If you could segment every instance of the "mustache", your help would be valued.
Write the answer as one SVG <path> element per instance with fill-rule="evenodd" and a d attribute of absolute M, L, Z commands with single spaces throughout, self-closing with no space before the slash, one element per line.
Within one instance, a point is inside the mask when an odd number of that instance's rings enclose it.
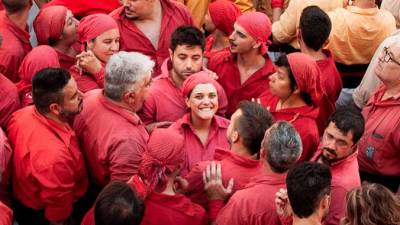
<path fill-rule="evenodd" d="M 325 150 L 329 152 L 331 154 L 337 156 L 337 155 L 336 151 L 327 147 L 323 147 L 323 150 Z"/>

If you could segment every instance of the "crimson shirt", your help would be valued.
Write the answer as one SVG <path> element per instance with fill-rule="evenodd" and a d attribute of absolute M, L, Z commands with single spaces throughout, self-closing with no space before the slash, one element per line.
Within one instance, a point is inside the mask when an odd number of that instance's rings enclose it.
<path fill-rule="evenodd" d="M 9 190 L 10 186 L 11 164 L 12 149 L 10 145 L 6 135 L 0 127 L 0 174 L 1 178 L 0 187 L 0 201 L 4 203 L 9 205 L 10 201 L 10 195 Z"/>
<path fill-rule="evenodd" d="M 76 66 L 72 66 L 69 70 L 70 73 L 77 83 L 78 88 L 81 92 L 85 93 L 91 90 L 92 90 L 105 87 L 104 86 L 104 80 L 105 72 L 103 64 L 101 70 L 97 73 L 93 75 L 82 71 L 82 74 Z"/>
<path fill-rule="evenodd" d="M 155 48 L 151 42 L 135 24 L 133 21 L 125 17 L 124 7 L 119 8 L 110 13 L 110 14 L 118 23 L 121 36 L 120 43 L 120 50 L 139 52 L 151 57 L 156 63 L 153 75 L 155 76 L 160 74 L 160 68 L 165 59 L 168 58 L 169 54 L 168 50 L 170 46 L 170 36 L 175 30 L 177 28 L 182 25 L 194 25 L 194 23 L 190 13 L 185 6 L 177 2 L 169 0 L 160 0 L 163 15 L 162 16 L 160 34 L 157 48 Z"/>
<path fill-rule="evenodd" d="M 0 225 L 12 225 L 13 223 L 13 214 L 12 210 L 5 205 L 1 202 L 0 203 Z"/>
<path fill-rule="evenodd" d="M 145 150 L 147 146 L 148 134 L 139 117 L 134 113 L 114 104 L 104 96 L 102 89 L 98 89 L 86 93 L 84 97 L 84 109 L 75 119 L 73 126 L 77 133 L 82 147 L 82 151 L 87 161 L 88 170 L 95 184 L 102 188 L 112 180 L 126 181 L 132 176 L 136 174 L 140 163 L 142 154 Z"/>
<path fill-rule="evenodd" d="M 68 124 L 62 126 L 54 121 L 49 119 L 38 112 L 34 106 L 27 106 L 13 114 L 8 128 L 9 140 L 14 148 L 13 161 L 13 193 L 15 198 L 24 205 L 35 210 L 44 210 L 46 219 L 53 222 L 67 219 L 70 215 L 73 209 L 73 204 L 86 192 L 88 184 L 87 175 L 83 158 L 74 132 Z"/>
<path fill-rule="evenodd" d="M 106 0 L 96 1 L 74 0 L 53 0 L 51 1 L 45 5 L 45 7 L 55 5 L 61 5 L 66 7 L 70 10 L 71 10 L 75 17 L 82 18 L 82 17 L 97 13 L 101 13 L 106 14 L 121 6 L 119 0 Z"/>
<path fill-rule="evenodd" d="M 17 89 L 14 83 L 13 83 L 2 74 L 0 72 L 0 124 L 0 128 L 6 129 L 7 125 L 8 122 L 13 112 L 20 108 L 20 102 Z"/>

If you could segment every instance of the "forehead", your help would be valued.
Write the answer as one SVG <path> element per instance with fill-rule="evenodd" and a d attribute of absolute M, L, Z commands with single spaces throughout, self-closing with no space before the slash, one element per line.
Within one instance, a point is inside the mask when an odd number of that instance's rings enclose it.
<path fill-rule="evenodd" d="M 233 122 L 242 115 L 242 111 L 240 108 L 236 110 L 231 116 L 231 122 Z"/>
<path fill-rule="evenodd" d="M 205 93 L 215 93 L 217 92 L 216 89 L 213 84 L 209 83 L 205 83 L 207 84 L 199 84 L 194 87 L 192 91 L 192 94 Z"/>
<path fill-rule="evenodd" d="M 113 29 L 109 30 L 99 35 L 99 36 L 96 38 L 101 40 L 104 39 L 115 39 L 120 37 L 119 29 Z"/>
<path fill-rule="evenodd" d="M 392 44 L 388 46 L 388 51 L 391 52 L 391 53 L 396 60 L 400 59 L 400 43 L 395 42 L 395 43 Z"/>
<path fill-rule="evenodd" d="M 201 46 L 195 45 L 191 45 L 184 44 L 180 45 L 177 45 L 174 52 L 177 54 L 202 54 L 203 50 L 202 50 Z"/>
<path fill-rule="evenodd" d="M 239 32 L 247 36 L 249 36 L 246 30 L 241 26 L 237 23 L 235 21 L 234 26 L 234 30 L 237 32 Z"/>
<path fill-rule="evenodd" d="M 349 143 L 351 144 L 352 143 L 353 133 L 352 131 L 348 131 L 346 134 L 339 129 L 335 124 L 334 122 L 330 122 L 328 126 L 325 131 L 336 138 L 336 139 L 340 139 L 344 140 Z"/>
<path fill-rule="evenodd" d="M 65 97 L 69 97 L 73 95 L 74 95 L 77 90 L 77 84 L 75 80 L 71 76 L 71 78 L 66 85 L 67 86 L 64 86 L 63 90 Z"/>

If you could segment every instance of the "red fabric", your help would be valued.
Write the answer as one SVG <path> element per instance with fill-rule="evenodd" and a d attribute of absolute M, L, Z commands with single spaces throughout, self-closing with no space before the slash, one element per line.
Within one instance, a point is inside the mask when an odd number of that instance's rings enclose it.
<path fill-rule="evenodd" d="M 0 127 L 4 129 L 6 129 L 8 121 L 10 120 L 12 113 L 20 108 L 20 103 L 17 89 L 14 83 L 13 83 L 2 74 L 0 72 L 0 97 L 1 95 L 0 102 Z"/>
<path fill-rule="evenodd" d="M 73 209 L 73 205 L 86 191 L 88 186 L 87 175 L 83 158 L 76 138 L 75 133 L 69 125 L 62 126 L 40 114 L 36 110 L 33 106 L 28 106 L 13 114 L 8 130 L 9 140 L 14 148 L 13 161 L 13 192 L 16 199 L 27 207 L 37 210 L 44 210 L 46 219 L 53 222 L 64 220 L 69 217 Z"/>
<path fill-rule="evenodd" d="M 21 98 L 21 103 L 22 107 L 29 105 L 33 103 L 32 94 L 32 80 L 35 74 L 39 71 L 45 68 L 51 67 L 55 68 L 59 68 L 60 66 L 57 52 L 51 47 L 46 45 L 43 45 L 36 47 L 29 52 L 24 59 L 21 64 L 18 72 L 21 80 L 16 84 L 19 94 Z"/>
<path fill-rule="evenodd" d="M 187 107 L 181 89 L 175 85 L 169 73 L 172 68 L 169 58 L 166 59 L 161 68 L 161 74 L 157 77 L 153 79 L 142 109 L 139 113 L 139 115 L 145 124 L 150 124 L 156 122 L 168 121 L 173 122 L 181 118 L 187 111 Z M 224 116 L 227 108 L 228 102 L 225 92 L 219 83 L 217 88 L 219 103 L 218 115 Z"/>
<path fill-rule="evenodd" d="M 79 69 L 74 65 L 69 70 L 69 71 L 71 75 L 75 80 L 77 82 L 78 88 L 81 92 L 85 93 L 92 90 L 105 87 L 104 86 L 104 81 L 105 71 L 104 66 L 103 64 L 101 69 L 98 73 L 94 74 L 90 74 L 86 72 L 82 71 L 82 74 Z"/>
<path fill-rule="evenodd" d="M 358 164 L 357 161 L 357 151 L 352 154 L 344 159 L 329 165 L 332 174 L 331 193 L 331 201 L 329 211 L 323 222 L 324 222 L 324 225 L 335 225 L 339 224 L 345 213 L 346 205 L 346 194 L 353 189 L 361 185 L 360 181 Z M 311 161 L 317 161 L 320 157 L 322 153 L 321 149 L 319 149 L 312 158 Z"/>
<path fill-rule="evenodd" d="M 160 68 L 165 59 L 168 58 L 169 54 L 168 50 L 170 45 L 170 36 L 176 28 L 182 25 L 194 25 L 194 23 L 190 13 L 185 6 L 177 2 L 169 0 L 160 0 L 163 12 L 162 22 L 161 23 L 160 34 L 157 48 L 154 47 L 150 41 L 136 25 L 133 21 L 126 18 L 124 14 L 124 6 L 117 9 L 110 14 L 117 22 L 119 26 L 121 35 L 120 44 L 122 50 L 140 52 L 152 58 L 156 63 L 153 74 L 154 77 L 160 74 Z"/>
<path fill-rule="evenodd" d="M 221 165 L 222 171 L 222 179 L 224 186 L 227 186 L 230 178 L 234 178 L 234 182 L 233 193 L 244 188 L 249 182 L 252 177 L 262 174 L 263 167 L 258 160 L 249 159 L 236 154 L 233 152 L 225 149 L 217 148 L 214 155 L 214 160 L 218 161 Z M 201 162 L 196 165 L 192 168 L 190 172 L 185 178 L 188 182 L 189 186 L 186 194 L 192 201 L 205 207 L 207 206 L 207 198 L 206 194 L 204 190 L 204 186 L 202 174 L 206 167 L 212 161 L 207 161 L 205 162 Z"/>
<path fill-rule="evenodd" d="M 203 145 L 197 135 L 195 134 L 194 129 L 191 124 L 190 113 L 187 113 L 180 119 L 175 122 L 169 129 L 176 130 L 184 136 L 185 142 L 184 146 L 185 158 L 185 163 L 181 173 L 182 176 L 186 175 L 190 170 L 194 166 L 199 162 L 203 161 L 212 160 L 214 156 L 215 149 L 219 147 L 220 148 L 229 148 L 229 144 L 226 135 L 226 131 L 229 124 L 229 121 L 224 118 L 218 116 L 214 116 L 208 136 L 208 138 L 205 145 Z"/>
<path fill-rule="evenodd" d="M 4 10 L 0 12 L 0 32 L 3 39 L 2 44 L 0 50 L 0 73 L 4 74 L 10 80 L 15 83 L 15 82 L 19 81 L 18 69 L 22 61 L 25 56 L 32 48 L 29 41 L 30 36 L 28 32 L 28 26 L 25 30 L 21 29 L 11 21 Z"/>
<path fill-rule="evenodd" d="M 57 52 L 60 65 L 60 67 L 66 70 L 68 70 L 73 66 L 74 66 L 76 62 L 76 58 L 74 57 L 72 57 L 57 50 L 55 51 Z"/>
<path fill-rule="evenodd" d="M 269 44 L 269 40 L 268 40 L 272 33 L 272 27 L 271 22 L 269 18 L 266 14 L 259 12 L 250 12 L 244 14 L 237 18 L 236 23 L 246 30 L 249 35 L 251 36 L 257 41 L 261 43 L 260 51 L 263 55 L 267 53 L 267 45 Z"/>
<path fill-rule="evenodd" d="M 95 225 L 94 212 L 94 207 L 92 207 L 85 215 L 83 219 L 82 220 L 80 225 Z"/>
<path fill-rule="evenodd" d="M 365 107 L 363 108 L 362 113 L 365 120 L 365 130 L 363 135 L 358 144 L 358 161 L 360 166 L 360 170 L 365 171 L 369 173 L 387 176 L 400 176 L 400 115 L 400 94 L 385 100 L 381 100 L 386 90 L 385 86 L 382 85 L 369 100 Z"/>
<path fill-rule="evenodd" d="M 218 81 L 224 89 L 229 99 L 228 105 L 227 116 L 231 116 L 237 108 L 240 101 L 245 100 L 250 100 L 253 98 L 258 98 L 264 91 L 268 89 L 269 85 L 269 81 L 268 76 L 275 72 L 275 69 L 270 59 L 266 57 L 265 65 L 260 69 L 253 74 L 241 85 L 240 74 L 235 57 L 236 56 L 228 51 L 224 51 L 210 58 L 208 65 L 208 68 L 213 71 L 216 72 L 219 77 Z"/>
<path fill-rule="evenodd" d="M 121 6 L 119 0 L 108 0 L 96 1 L 74 0 L 52 0 L 51 2 L 47 3 L 44 7 L 59 5 L 65 6 L 66 7 L 71 10 L 73 14 L 77 17 L 81 18 L 88 15 L 96 13 L 104 13 L 106 14 Z"/>
<path fill-rule="evenodd" d="M 209 4 L 208 9 L 210 16 L 213 22 L 217 29 L 223 32 L 226 36 L 230 35 L 233 31 L 234 29 L 233 27 L 236 20 L 241 14 L 241 13 L 240 9 L 236 6 L 236 4 L 230 1 L 226 0 L 218 0 Z"/>
<path fill-rule="evenodd" d="M 208 208 L 209 210 L 207 212 L 209 220 L 210 221 L 215 221 L 218 215 L 220 210 L 224 207 L 225 203 L 223 200 L 209 200 L 208 203 Z"/>
<path fill-rule="evenodd" d="M 33 23 L 33 26 L 36 34 L 37 40 L 39 45 L 50 45 L 49 40 L 57 41 L 62 37 L 63 31 L 67 14 L 68 9 L 63 6 L 52 6 L 48 7 L 45 7 L 40 10 Z"/>
<path fill-rule="evenodd" d="M 114 104 L 104 96 L 102 90 L 94 90 L 85 94 L 84 99 L 84 110 L 75 118 L 74 127 L 82 147 L 82 151 L 87 161 L 88 170 L 94 183 L 99 187 L 103 187 L 113 180 L 127 181 L 132 176 L 137 174 L 142 154 L 147 148 L 148 135 L 145 128 L 139 118 L 136 114 Z"/>
<path fill-rule="evenodd" d="M 211 34 L 206 39 L 204 55 L 208 59 L 213 57 L 217 54 L 224 51 L 229 51 L 229 47 L 223 49 L 217 50 L 212 50 L 214 39 Z"/>
<path fill-rule="evenodd" d="M 271 7 L 274 8 L 282 8 L 280 9 L 284 8 L 284 0 L 271 0 Z"/>
<path fill-rule="evenodd" d="M 5 205 L 1 202 L 0 203 L 0 225 L 12 225 L 13 223 L 13 214 L 12 210 Z"/>
<path fill-rule="evenodd" d="M 4 8 L 4 6 L 1 0 L 0 3 L 0 10 L 3 10 Z"/>
<path fill-rule="evenodd" d="M 264 174 L 253 178 L 251 183 L 248 184 L 245 189 L 236 192 L 225 206 L 220 212 L 216 220 L 216 225 L 241 225 L 245 224 L 258 225 L 266 224 L 271 225 L 279 225 L 279 219 L 275 207 L 275 193 L 281 188 L 286 188 L 285 178 L 286 180 L 286 173 L 284 174 L 270 174 L 268 175 Z"/>
<path fill-rule="evenodd" d="M 0 202 L 10 205 L 10 196 L 10 191 L 9 193 L 10 186 L 11 164 L 12 149 L 10 145 L 6 135 L 0 127 L 0 173 L 1 177 L 0 188 Z"/>

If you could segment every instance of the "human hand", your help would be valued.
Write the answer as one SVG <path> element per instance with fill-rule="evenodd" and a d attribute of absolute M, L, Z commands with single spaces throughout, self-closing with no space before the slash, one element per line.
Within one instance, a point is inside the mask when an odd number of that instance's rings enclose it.
<path fill-rule="evenodd" d="M 211 78 L 215 80 L 217 80 L 219 78 L 217 74 L 214 72 L 204 67 L 203 70 L 203 71 L 207 73 L 210 77 Z"/>
<path fill-rule="evenodd" d="M 97 58 L 91 50 L 87 50 L 89 51 L 84 51 L 80 53 L 80 54 L 76 56 L 77 60 L 77 67 L 90 74 L 94 74 L 99 73 L 102 67 L 100 60 Z"/>
<path fill-rule="evenodd" d="M 292 211 L 288 197 L 287 193 L 287 189 L 284 189 L 282 188 L 278 190 L 275 195 L 275 202 L 276 210 L 278 215 L 284 217 L 288 217 L 292 215 Z"/>
<path fill-rule="evenodd" d="M 207 165 L 206 169 L 203 172 L 203 176 L 204 188 L 207 194 L 207 196 L 209 200 L 224 200 L 224 201 L 231 195 L 233 190 L 234 182 L 233 178 L 230 179 L 226 188 L 223 186 L 222 181 L 221 164 L 213 161 L 211 164 Z"/>
<path fill-rule="evenodd" d="M 175 187 L 175 191 L 181 193 L 185 194 L 187 190 L 189 186 L 189 185 L 188 181 L 184 178 L 180 176 L 177 176 L 174 181 Z"/>
<path fill-rule="evenodd" d="M 174 122 L 167 121 L 163 121 L 161 122 L 157 122 L 149 124 L 145 127 L 148 133 L 151 133 L 154 129 L 159 128 L 167 128 Z"/>

